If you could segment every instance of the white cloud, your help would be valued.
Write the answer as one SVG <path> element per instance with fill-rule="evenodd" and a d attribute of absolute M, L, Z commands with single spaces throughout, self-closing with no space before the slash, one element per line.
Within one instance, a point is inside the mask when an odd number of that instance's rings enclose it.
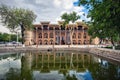
<path fill-rule="evenodd" d="M 54 0 L 54 4 L 56 7 L 60 7 L 60 6 L 62 2 L 61 0 Z"/>
<path fill-rule="evenodd" d="M 0 32 L 5 33 L 10 33 L 10 31 L 5 27 L 7 26 L 2 26 L 4 25 L 0 23 Z"/>
<path fill-rule="evenodd" d="M 59 20 L 61 19 L 60 16 L 65 12 L 69 13 L 73 11 L 77 12 L 77 14 L 81 16 L 82 15 L 84 14 L 83 9 L 84 11 L 84 7 L 82 6 L 78 7 L 80 6 L 75 6 L 72 4 L 76 1 L 79 1 L 77 0 L 0 0 L 0 5 L 3 4 L 5 4 L 9 6 L 23 8 L 32 10 L 37 16 L 35 23 L 40 23 L 40 21 L 48 21 L 48 20 L 52 22 L 53 23 L 57 21 L 55 20 Z M 83 17 L 82 17 L 84 19 L 88 19 Z"/>

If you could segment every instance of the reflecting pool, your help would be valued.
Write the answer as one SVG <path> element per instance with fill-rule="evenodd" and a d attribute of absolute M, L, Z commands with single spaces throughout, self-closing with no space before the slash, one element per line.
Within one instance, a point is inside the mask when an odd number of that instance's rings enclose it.
<path fill-rule="evenodd" d="M 0 80 L 120 80 L 120 64 L 109 61 L 106 60 L 89 54 L 90 53 L 76 52 L 69 52 L 65 51 L 55 52 L 49 52 L 45 51 L 47 52 L 40 52 L 16 53 L 1 53 L 0 56 Z"/>

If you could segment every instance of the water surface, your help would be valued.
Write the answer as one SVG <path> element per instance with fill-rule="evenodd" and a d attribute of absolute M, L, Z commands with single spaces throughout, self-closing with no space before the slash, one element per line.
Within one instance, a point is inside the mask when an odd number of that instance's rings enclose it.
<path fill-rule="evenodd" d="M 104 60 L 106 59 L 99 58 L 89 54 L 90 53 L 76 52 L 65 52 L 62 51 L 58 52 L 37 52 L 19 53 L 4 53 L 0 54 L 0 80 L 120 80 L 120 66 L 118 63 L 114 63 L 110 61 Z"/>

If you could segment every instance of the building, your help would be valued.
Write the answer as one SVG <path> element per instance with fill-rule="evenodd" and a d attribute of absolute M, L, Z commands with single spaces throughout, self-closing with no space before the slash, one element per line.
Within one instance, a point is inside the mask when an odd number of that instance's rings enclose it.
<path fill-rule="evenodd" d="M 67 45 L 71 44 L 76 45 L 84 45 L 89 44 L 91 43 L 90 36 L 88 34 L 87 29 L 88 31 L 88 26 L 81 22 L 77 22 L 74 24 L 69 24 L 64 27 L 63 26 L 63 21 L 58 21 L 58 24 L 50 24 L 50 22 L 49 22 L 45 21 L 47 22 L 42 22 L 39 24 L 35 24 L 34 26 L 34 30 L 32 31 L 26 31 L 25 34 L 25 44 L 28 45 L 34 44 L 43 45 Z M 72 28 L 73 30 L 70 29 Z"/>

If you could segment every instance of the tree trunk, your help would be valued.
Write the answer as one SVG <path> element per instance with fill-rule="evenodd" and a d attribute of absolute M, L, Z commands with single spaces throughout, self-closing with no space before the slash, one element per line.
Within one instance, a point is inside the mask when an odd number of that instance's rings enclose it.
<path fill-rule="evenodd" d="M 102 39 L 100 39 L 99 46 L 102 42 Z"/>
<path fill-rule="evenodd" d="M 112 47 L 114 49 L 115 49 L 115 45 L 113 39 L 111 39 Z"/>
<path fill-rule="evenodd" d="M 24 44 L 24 32 L 25 30 L 23 25 L 21 25 L 21 30 L 22 40 L 22 44 Z"/>

